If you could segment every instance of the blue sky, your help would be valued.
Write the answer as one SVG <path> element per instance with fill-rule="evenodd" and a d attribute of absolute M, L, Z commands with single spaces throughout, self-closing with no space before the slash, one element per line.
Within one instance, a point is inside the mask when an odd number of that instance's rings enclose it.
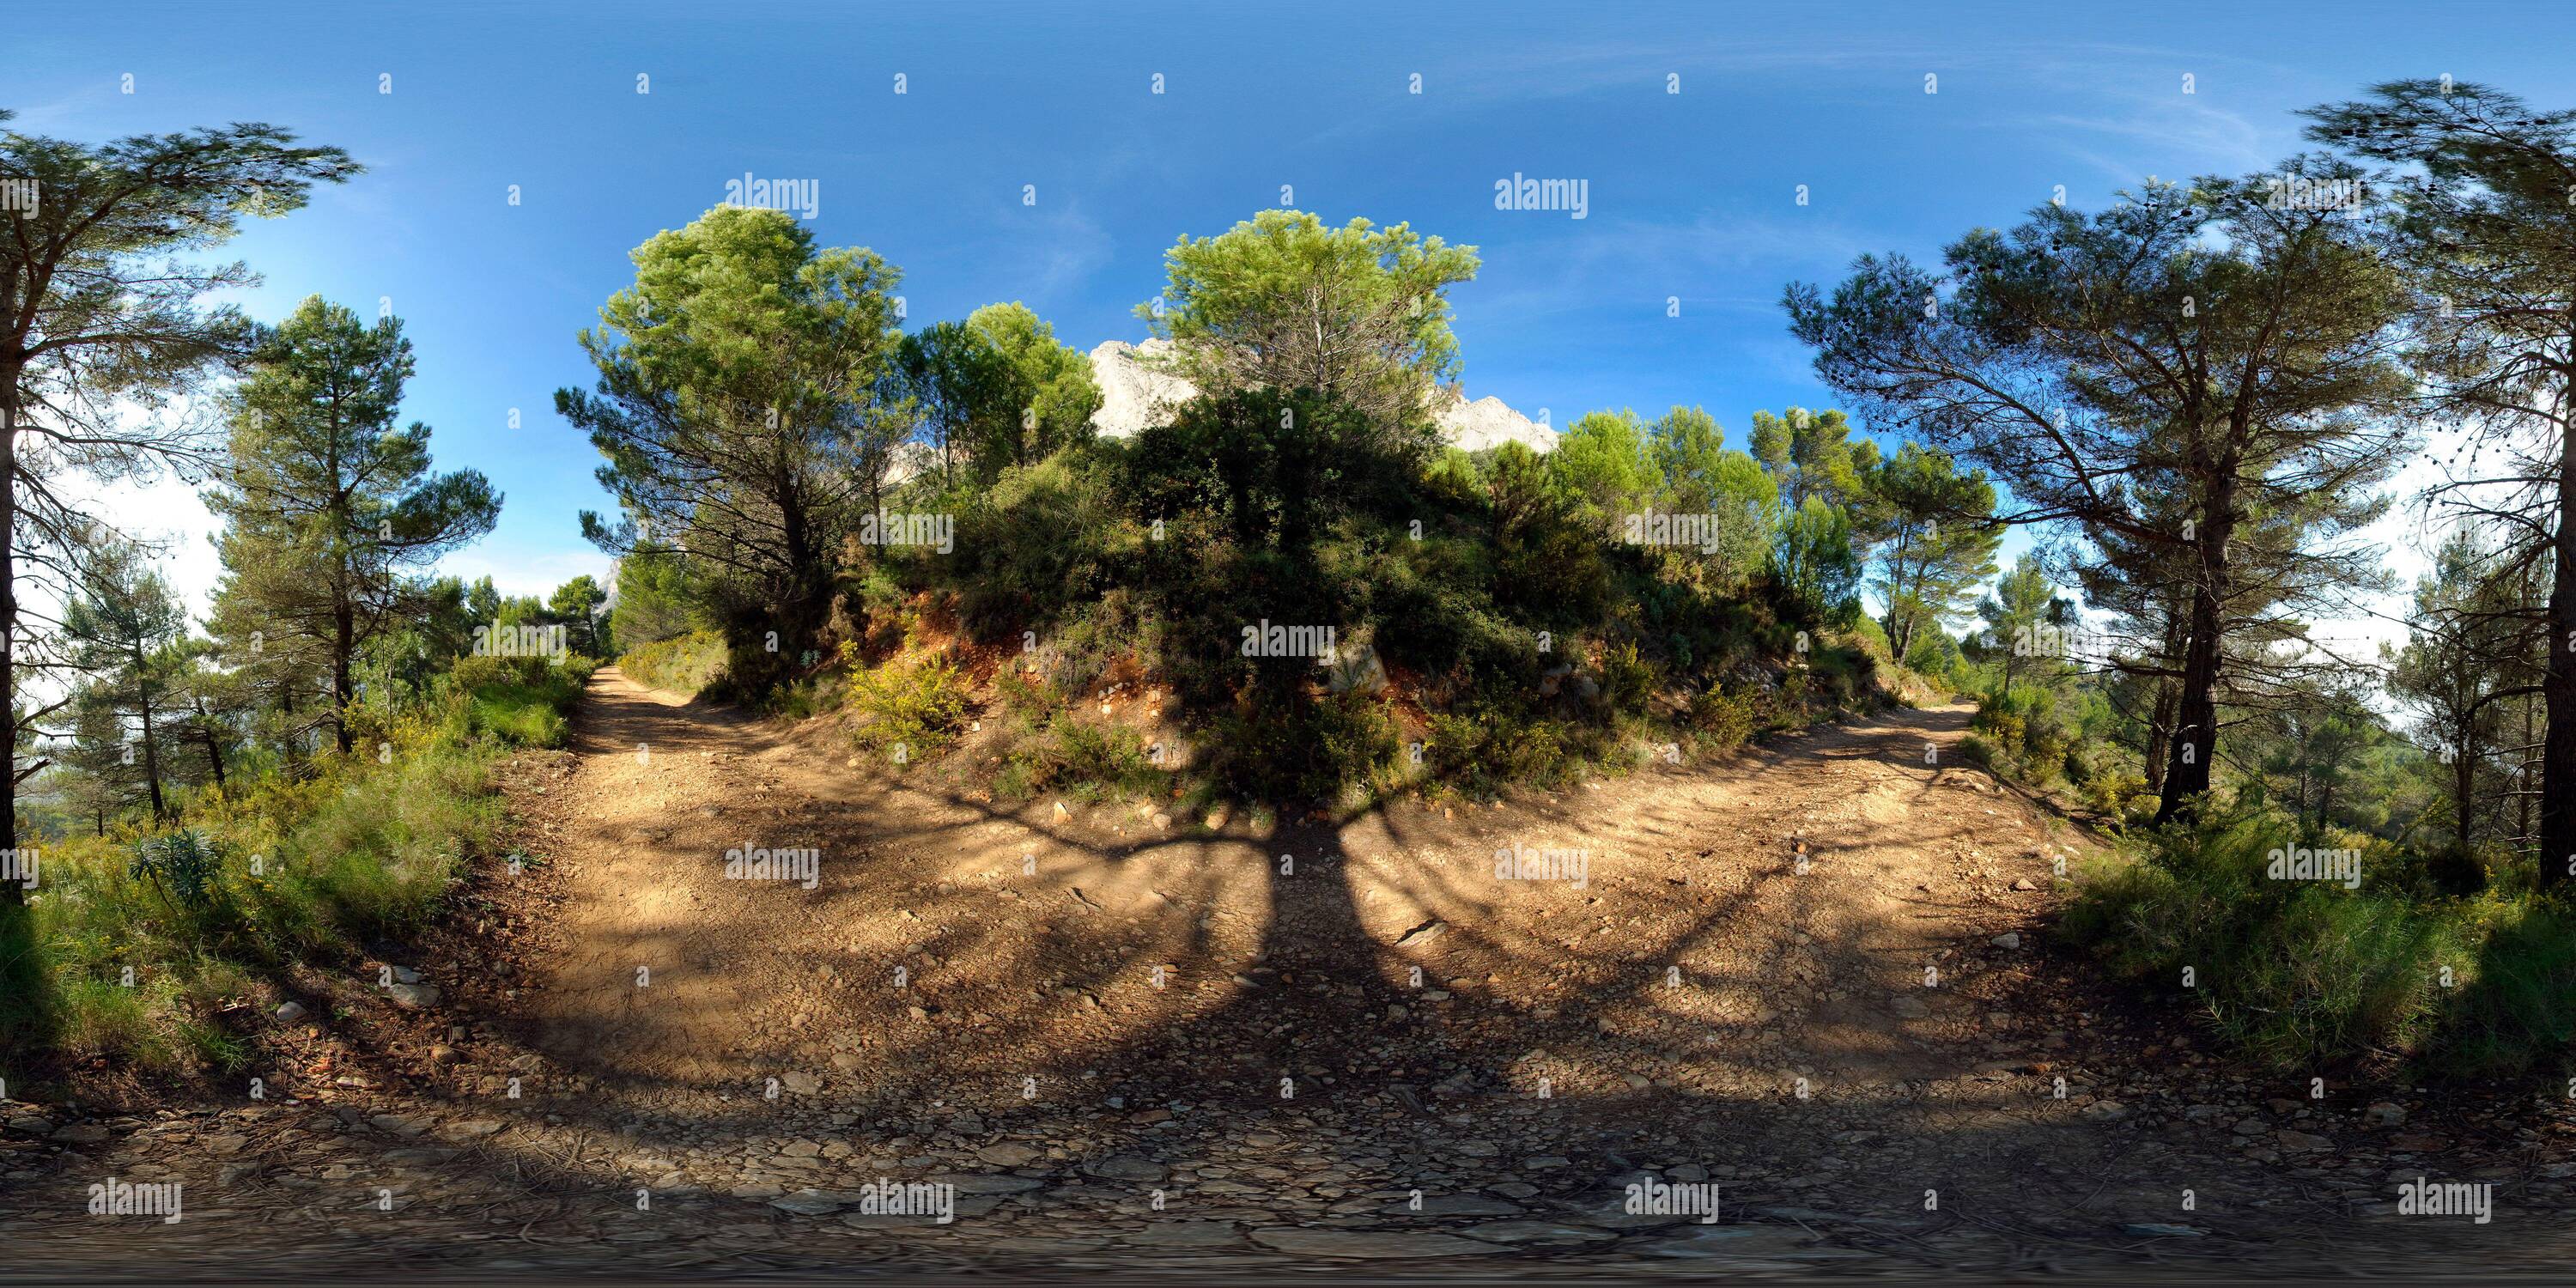
<path fill-rule="evenodd" d="M 271 319 L 315 291 L 370 312 L 389 299 L 419 352 L 407 413 L 434 426 L 440 466 L 481 468 L 509 498 L 498 532 L 450 566 L 528 592 L 607 563 L 578 538 L 575 512 L 602 504 L 591 447 L 551 412 L 552 391 L 591 380 L 572 337 L 631 275 L 628 250 L 723 199 L 728 177 L 817 179 L 822 242 L 870 246 L 902 269 L 914 324 L 1023 299 L 1078 347 L 1145 334 L 1131 310 L 1161 286 L 1161 254 L 1180 234 L 1210 235 L 1282 199 L 1336 222 L 1363 215 L 1479 246 L 1485 267 L 1456 297 L 1466 387 L 1563 426 L 1593 407 L 1706 405 L 1740 446 L 1753 409 L 1831 405 L 1777 307 L 1786 281 L 1830 279 L 1864 249 L 1929 256 L 1970 226 L 2008 224 L 2059 186 L 2083 208 L 2144 177 L 2254 171 L 2299 148 L 2294 110 L 2395 76 L 2450 74 L 2504 85 L 2545 106 L 2576 106 L 2576 8 L 2492 3 L 1573 5 L 676 5 L 563 6 L 459 0 L 442 4 L 212 6 L 88 4 L 19 10 L 3 36 L 14 129 L 86 139 L 260 119 L 349 150 L 372 171 L 286 220 L 254 225 L 232 249 L 267 277 L 245 305 Z M 1516 174 L 1588 181 L 1588 217 L 1493 209 L 1494 181 Z M 182 498 L 125 499 L 183 535 L 202 525 Z M 213 562 L 192 539 L 181 579 L 210 582 Z"/>

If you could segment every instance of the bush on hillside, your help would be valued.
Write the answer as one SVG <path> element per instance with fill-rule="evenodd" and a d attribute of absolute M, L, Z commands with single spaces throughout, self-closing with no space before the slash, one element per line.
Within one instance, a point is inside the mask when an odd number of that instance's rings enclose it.
<path fill-rule="evenodd" d="M 2341 1062 L 2396 1056 L 2431 1072 L 2476 1074 L 2525 1072 L 2576 1035 L 2576 940 L 2565 912 L 2530 899 L 2431 899 L 2405 881 L 2406 859 L 2392 847 L 2352 834 L 2312 837 L 2293 820 L 2255 804 L 2210 808 L 2197 823 L 2146 832 L 2142 857 L 2112 861 L 2086 875 L 2061 927 L 2076 942 L 2091 945 L 2113 971 L 2194 1003 L 2230 1044 L 2277 1069 L 2303 1070 Z M 2270 877 L 2273 856 L 2294 847 L 2352 850 L 2359 855 L 2361 884 Z"/>
<path fill-rule="evenodd" d="M 1285 802 L 1337 803 L 1347 787 L 1389 782 L 1400 754 L 1396 725 L 1377 701 L 1353 693 L 1324 697 L 1250 698 L 1217 720 L 1214 727 L 1214 773 L 1235 792 L 1252 799 Z"/>
<path fill-rule="evenodd" d="M 959 516 L 956 557 L 961 563 L 962 617 L 977 639 L 1006 640 L 1027 629 L 1044 635 L 1071 610 L 1097 601 L 1114 583 L 1118 570 L 1141 538 L 1117 501 L 1109 466 L 1088 448 L 1075 448 L 1030 465 L 1003 469 L 989 492 L 970 498 Z"/>
<path fill-rule="evenodd" d="M 1331 629 L 1339 652 L 1362 640 L 1424 715 L 1500 713 L 1505 727 L 1425 758 L 1430 776 L 1491 788 L 1630 750 L 1611 728 L 1655 718 L 1666 693 L 1702 691 L 1788 656 L 1801 627 L 1783 614 L 1804 601 L 1762 575 L 1716 587 L 1698 561 L 1604 539 L 1545 461 L 1517 443 L 1482 453 L 1416 451 L 1416 435 L 1381 436 L 1307 399 L 1268 396 L 1197 403 L 1164 428 L 1069 448 L 1033 465 L 1005 470 L 989 490 L 922 479 L 898 503 L 957 512 L 960 544 L 952 556 L 888 550 L 870 554 L 867 575 L 893 584 L 866 599 L 872 615 L 906 619 L 924 591 L 953 600 L 972 638 L 1018 648 L 1031 685 L 1064 697 L 1086 692 L 1122 665 L 1169 687 L 1194 733 L 1233 750 L 1215 772 L 1225 785 L 1272 794 L 1329 795 L 1350 784 L 1404 779 L 1383 754 L 1395 737 L 1341 699 L 1288 701 L 1286 694 L 1323 678 L 1308 659 L 1246 657 L 1242 632 L 1268 624 Z M 1751 708 L 1756 730 L 1803 725 L 1813 712 L 1874 706 L 1875 667 L 1862 647 L 1819 647 L 1778 698 Z M 1543 697 L 1547 670 L 1586 657 L 1581 697 Z M 1715 742 L 1738 741 L 1743 714 L 1709 715 Z M 1249 762 L 1275 753 L 1288 759 L 1265 769 Z M 1457 746 L 1492 744 L 1494 760 Z"/>
<path fill-rule="evenodd" d="M 1078 799 L 1093 800 L 1109 794 L 1150 794 L 1170 777 L 1154 765 L 1141 734 L 1125 726 L 1088 724 L 1060 713 L 1042 736 L 1008 756 L 997 778 L 997 791 L 1006 797 L 1025 800 L 1042 792 L 1061 791 Z"/>
<path fill-rule="evenodd" d="M 1970 726 L 1984 736 L 1993 770 L 2010 778 L 2042 787 L 2063 777 L 2066 757 L 2076 744 L 2076 731 L 2059 718 L 2057 695 L 2040 686 L 2015 685 L 2007 690 L 1996 684 L 1979 695 L 1977 711 Z"/>
<path fill-rule="evenodd" d="M 695 696 L 712 685 L 723 674 L 726 651 L 722 638 L 715 631 L 702 629 L 632 648 L 618 659 L 618 668 L 628 679 L 645 686 L 685 696 Z"/>
<path fill-rule="evenodd" d="M 1741 695 L 1728 692 L 1718 685 L 1713 685 L 1693 698 L 1687 714 L 1690 728 L 1716 751 L 1730 751 L 1748 742 L 1760 728 L 1761 716 L 1757 703 Z"/>
<path fill-rule="evenodd" d="M 900 748 L 906 764 L 942 747 L 965 724 L 968 700 L 965 676 L 954 664 L 940 657 L 914 661 L 896 661 L 873 669 L 853 667 L 850 677 L 848 704 L 866 717 L 855 733 L 861 744 L 881 748 Z"/>

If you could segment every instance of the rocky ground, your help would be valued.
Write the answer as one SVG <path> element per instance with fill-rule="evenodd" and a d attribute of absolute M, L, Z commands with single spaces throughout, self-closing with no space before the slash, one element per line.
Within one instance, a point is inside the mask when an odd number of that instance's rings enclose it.
<path fill-rule="evenodd" d="M 641 689 L 602 671 L 570 752 L 523 755 L 507 777 L 526 860 L 484 864 L 456 923 L 352 976 L 303 975 L 264 1052 L 259 1098 L 136 1114 L 13 1101 L 0 1109 L 0 1208 L 14 1275 L 732 1275 L 877 1271 L 1277 1273 L 1362 1264 L 1409 1275 L 1766 1274 L 1783 1276 L 2563 1273 L 2576 1246 L 2576 1116 L 2547 1090 L 2419 1089 L 2257 1073 L 2200 1050 L 2181 1011 L 2124 1004 L 2044 933 L 2086 837 L 1957 760 L 1965 709 L 1909 710 L 1775 742 L 1719 766 L 1669 766 L 1490 807 L 1412 802 L 1338 818 L 1176 818 L 1153 804 L 995 803 L 979 787 L 979 742 L 893 775 L 823 723 L 788 729 Z M 2492 1185 L 2492 1220 L 2399 1214 L 2397 1185 L 2414 1179 Z M 92 1183 L 183 1183 L 183 1219 L 88 1214 Z M 874 1212 L 872 1184 L 953 1185 L 952 1220 Z M 1716 1186 L 1718 1215 L 1628 1211 L 1629 1185 Z M 815 851 L 782 879 L 726 870 L 727 850 Z"/>

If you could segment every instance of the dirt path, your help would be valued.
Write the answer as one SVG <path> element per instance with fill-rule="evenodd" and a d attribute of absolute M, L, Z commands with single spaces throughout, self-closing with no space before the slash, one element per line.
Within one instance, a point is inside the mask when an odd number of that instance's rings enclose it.
<path fill-rule="evenodd" d="M 1132 807 L 1000 810 L 949 790 L 939 775 L 897 780 L 851 772 L 847 751 L 682 705 L 607 674 L 577 747 L 581 767 L 542 806 L 567 885 L 524 1032 L 533 1044 L 601 1081 L 672 1097 L 738 1095 L 794 1074 L 830 1081 L 841 1096 L 912 1095 L 923 1074 L 962 1093 L 1091 1073 L 1091 1080 L 1146 1078 L 1176 1031 L 1227 1054 L 1240 1074 L 1194 1069 L 1189 1089 L 1202 1098 L 1276 1099 L 1278 1078 L 1376 1072 L 1433 1059 L 1499 1083 L 1549 1076 L 1552 1091 L 1610 1090 L 1641 1060 L 1657 1081 L 1713 1095 L 1778 1095 L 1806 1076 L 1811 1098 L 1891 1080 L 1960 1076 L 1978 1060 L 1943 1041 L 1987 1026 L 1961 989 L 2003 953 L 1940 960 L 2039 915 L 2056 846 L 1981 774 L 1952 770 L 1963 711 L 1938 711 L 1802 739 L 1721 772 L 1655 772 L 1506 810 L 1408 807 L 1256 835 L 1250 827 L 1156 826 Z M 729 879 L 729 851 L 812 852 L 814 878 Z M 1470 1034 L 1483 1055 L 1517 1061 L 1522 1040 L 1548 1043 L 1546 1070 L 1456 1060 Z M 1496 852 L 1515 855 L 1513 879 L 1496 878 Z"/>
<path fill-rule="evenodd" d="M 352 1247 L 435 1272 L 1104 1266 L 1189 1272 L 1400 1260 L 1408 1271 L 1539 1274 L 1614 1261 L 1638 1270 L 1895 1273 L 2359 1268 L 2563 1266 L 2574 1134 L 2528 1105 L 2429 1104 L 2394 1090 L 2252 1078 L 2115 1009 L 2038 931 L 2060 899 L 2053 865 L 2083 840 L 1959 761 L 1965 708 L 1902 712 L 1776 741 L 1717 767 L 1665 766 L 1491 808 L 1414 804 L 1273 828 L 1160 817 L 1154 803 L 997 805 L 980 794 L 982 741 L 892 776 L 820 721 L 790 730 L 642 689 L 603 670 L 567 753 L 528 757 L 508 786 L 535 866 L 486 875 L 490 933 L 419 965 L 457 1029 L 426 1069 L 398 1036 L 379 1042 L 370 1076 L 296 1087 L 296 1102 L 117 1125 L 98 1143 L 20 1148 L 0 1208 L 29 1218 L 28 1266 L 231 1262 L 247 1234 L 280 1269 Z M 187 1176 L 211 1212 L 171 1225 L 63 1220 L 65 1185 L 108 1167 L 129 1180 Z M 2492 1224 L 2393 1215 L 2398 1172 L 2497 1185 Z M 863 1187 L 880 1178 L 956 1185 L 953 1224 L 867 1214 Z M 1623 1211 L 1625 1185 L 1719 1184 L 1724 1221 Z M 727 851 L 812 852 L 772 873 L 727 869 Z M 2406 1125 L 2364 1123 L 2378 1101 L 2405 1102 Z"/>

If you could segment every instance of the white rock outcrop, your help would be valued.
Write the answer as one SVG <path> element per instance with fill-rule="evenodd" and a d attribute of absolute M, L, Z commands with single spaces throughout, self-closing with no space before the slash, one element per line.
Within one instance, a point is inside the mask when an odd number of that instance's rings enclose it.
<path fill-rule="evenodd" d="M 1171 342 L 1156 337 L 1136 346 L 1117 340 L 1104 341 L 1089 352 L 1093 377 L 1101 392 L 1103 402 L 1090 421 L 1100 437 L 1129 438 L 1149 426 L 1166 422 L 1174 410 L 1197 393 L 1191 382 L 1148 365 L 1173 351 Z"/>
<path fill-rule="evenodd" d="M 1197 393 L 1188 381 L 1147 364 L 1172 351 L 1171 342 L 1155 337 L 1135 346 L 1117 340 L 1105 341 L 1090 351 L 1094 377 L 1104 398 L 1091 423 L 1102 437 L 1126 437 L 1167 419 L 1174 409 Z M 1538 452 L 1546 452 L 1555 444 L 1557 432 L 1534 423 L 1494 396 L 1468 401 L 1460 390 L 1444 390 L 1434 416 L 1446 443 L 1472 452 L 1494 447 L 1506 441 L 1518 441 Z"/>

